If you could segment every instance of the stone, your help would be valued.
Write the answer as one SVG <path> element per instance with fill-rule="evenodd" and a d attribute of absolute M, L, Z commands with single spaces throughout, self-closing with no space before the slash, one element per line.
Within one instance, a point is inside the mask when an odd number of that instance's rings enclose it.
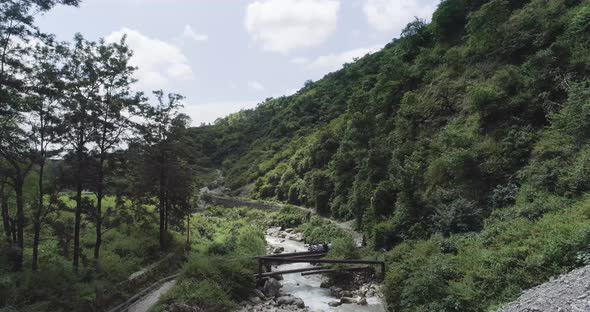
<path fill-rule="evenodd" d="M 339 299 L 342 304 L 352 304 L 357 303 L 357 300 L 355 298 L 347 297 L 343 297 Z"/>
<path fill-rule="evenodd" d="M 279 254 L 283 252 L 284 251 L 284 247 L 280 246 L 279 247 L 275 247 L 272 251 L 273 254 Z"/>
<path fill-rule="evenodd" d="M 337 307 L 341 305 L 342 303 L 339 301 L 332 301 L 327 304 L 331 307 Z"/>
<path fill-rule="evenodd" d="M 265 299 L 265 296 L 263 292 L 258 289 L 254 289 L 253 292 L 257 297 L 261 299 Z"/>
<path fill-rule="evenodd" d="M 338 298 L 339 298 L 343 295 L 341 295 L 342 289 L 338 287 L 333 286 L 331 287 L 330 288 L 330 292 L 331 296 Z"/>
<path fill-rule="evenodd" d="M 284 231 L 288 233 L 292 233 L 293 232 L 293 228 L 288 228 L 284 230 Z"/>
<path fill-rule="evenodd" d="M 358 305 L 366 305 L 368 304 L 367 299 L 366 297 L 361 297 L 357 302 Z"/>
<path fill-rule="evenodd" d="M 256 296 L 257 297 L 252 297 L 248 300 L 253 304 L 256 305 L 262 303 L 262 302 L 261 298 L 260 298 Z"/>
<path fill-rule="evenodd" d="M 295 301 L 296 298 L 289 295 L 284 295 L 286 296 L 282 296 L 277 299 L 277 302 L 279 306 L 286 305 L 292 305 Z"/>
<path fill-rule="evenodd" d="M 295 298 L 294 303 L 293 301 L 293 305 L 294 305 L 301 309 L 305 308 L 305 304 L 303 300 L 300 298 Z"/>
<path fill-rule="evenodd" d="M 344 290 L 343 289 L 340 293 L 339 297 L 353 297 L 353 295 L 351 291 Z"/>
<path fill-rule="evenodd" d="M 280 290 L 282 286 L 277 280 L 273 278 L 269 278 L 265 283 L 263 288 L 263 292 L 266 297 L 268 297 L 272 298 L 278 295 Z"/>

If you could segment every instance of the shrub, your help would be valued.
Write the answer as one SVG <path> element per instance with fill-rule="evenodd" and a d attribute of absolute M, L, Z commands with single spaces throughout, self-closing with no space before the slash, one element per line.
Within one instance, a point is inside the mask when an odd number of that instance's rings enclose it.
<path fill-rule="evenodd" d="M 220 285 L 212 283 L 206 280 L 184 279 L 177 284 L 171 291 L 164 295 L 161 301 L 165 303 L 176 302 L 183 303 L 200 308 L 204 311 L 219 312 L 233 311 L 237 307 L 232 301 L 230 297 Z M 161 305 L 160 311 L 164 310 Z"/>
<path fill-rule="evenodd" d="M 360 259 L 360 253 L 358 248 L 354 240 L 350 237 L 339 237 L 341 238 L 333 239 L 331 247 L 328 256 L 331 259 L 340 259 L 345 260 Z"/>
<path fill-rule="evenodd" d="M 334 224 L 328 221 L 326 221 L 318 217 L 313 217 L 309 223 L 304 224 L 301 228 L 302 228 L 302 232 L 305 238 L 305 242 L 310 244 L 317 243 L 329 243 L 333 241 L 338 238 L 346 237 L 350 237 L 350 235 L 340 228 Z"/>

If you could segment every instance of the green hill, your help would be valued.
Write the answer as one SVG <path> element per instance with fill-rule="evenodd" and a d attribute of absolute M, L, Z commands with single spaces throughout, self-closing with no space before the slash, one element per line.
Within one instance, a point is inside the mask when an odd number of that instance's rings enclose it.
<path fill-rule="evenodd" d="M 566 0 L 443 0 L 428 25 L 418 20 L 408 25 L 399 39 L 318 81 L 308 82 L 295 95 L 267 100 L 252 110 L 245 110 L 217 121 L 214 125 L 191 129 L 191 136 L 205 147 L 205 153 L 222 169 L 232 192 L 316 208 L 319 213 L 339 219 L 356 219 L 358 228 L 365 232 L 375 250 L 391 250 L 385 255 L 393 268 L 388 276 L 386 295 L 393 310 L 432 311 L 444 310 L 481 311 L 515 297 L 522 289 L 536 285 L 553 275 L 583 264 L 590 239 L 589 203 L 584 200 L 590 185 L 590 1 Z"/>

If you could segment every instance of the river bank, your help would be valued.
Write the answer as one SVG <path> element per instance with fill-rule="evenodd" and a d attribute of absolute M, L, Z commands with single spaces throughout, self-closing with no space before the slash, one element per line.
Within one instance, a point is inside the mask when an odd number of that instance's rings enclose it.
<path fill-rule="evenodd" d="M 241 304 L 240 312 L 253 311 L 272 311 L 281 312 L 285 311 L 314 312 L 320 311 L 351 312 L 355 311 L 364 312 L 385 312 L 385 306 L 379 295 L 379 286 L 372 282 L 364 283 L 350 289 L 344 289 L 337 287 L 326 288 L 327 278 L 321 275 L 302 276 L 301 274 L 288 274 L 282 276 L 281 280 L 272 279 L 267 280 L 264 286 L 256 290 L 257 295 L 248 301 Z M 275 227 L 267 230 L 266 240 L 268 245 L 268 252 L 276 254 L 283 253 L 307 251 L 308 247 L 303 241 L 302 233 L 297 233 L 290 229 L 283 230 Z M 308 267 L 311 265 L 304 263 L 294 263 L 274 266 L 271 270 L 288 270 Z"/>

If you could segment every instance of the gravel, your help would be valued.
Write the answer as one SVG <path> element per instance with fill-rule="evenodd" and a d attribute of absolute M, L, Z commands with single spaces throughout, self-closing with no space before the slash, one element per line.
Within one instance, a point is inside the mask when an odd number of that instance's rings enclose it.
<path fill-rule="evenodd" d="M 546 283 L 526 291 L 514 302 L 498 310 L 498 312 L 584 312 L 590 311 L 590 266 L 586 266 L 575 270 L 560 276 Z"/>

